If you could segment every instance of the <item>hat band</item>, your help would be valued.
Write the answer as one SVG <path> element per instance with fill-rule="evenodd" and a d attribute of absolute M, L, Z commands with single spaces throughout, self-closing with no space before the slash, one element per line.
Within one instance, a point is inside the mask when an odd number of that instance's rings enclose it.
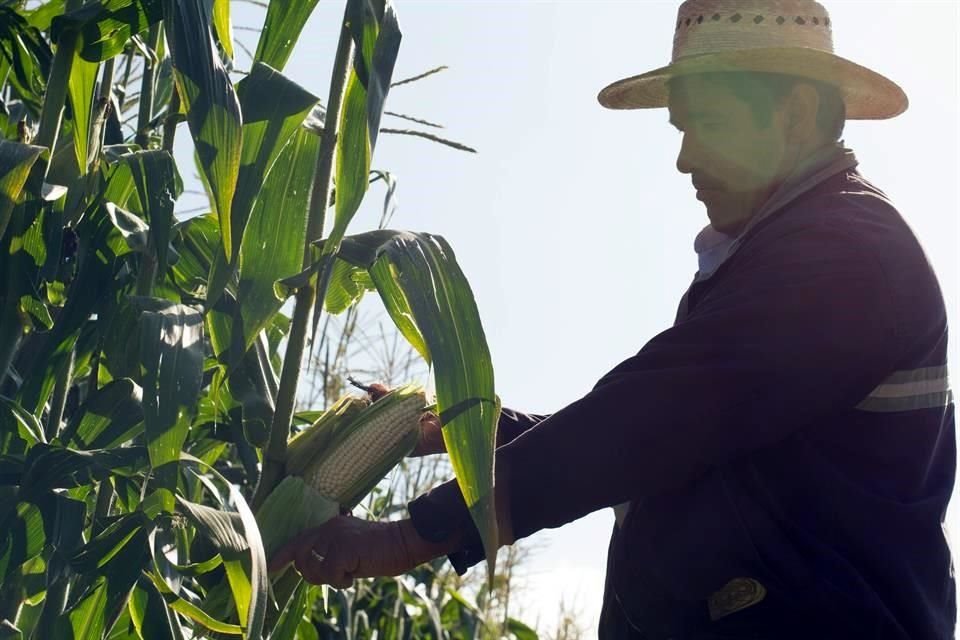
<path fill-rule="evenodd" d="M 811 48 L 830 53 L 834 51 L 829 17 L 819 16 L 799 16 L 738 12 L 726 14 L 716 13 L 680 16 L 674 38 L 673 61 L 696 55 L 764 48 Z"/>

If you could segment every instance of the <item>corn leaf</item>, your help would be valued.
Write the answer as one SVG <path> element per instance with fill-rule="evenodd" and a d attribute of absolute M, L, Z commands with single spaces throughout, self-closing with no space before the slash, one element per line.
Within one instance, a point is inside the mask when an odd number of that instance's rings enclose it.
<path fill-rule="evenodd" d="M 1 505 L 5 508 L 11 509 L 10 518 L 6 523 L 0 536 L 0 582 L 5 582 L 7 575 L 16 570 L 24 563 L 40 554 L 47 540 L 46 532 L 42 516 L 39 507 L 24 501 L 14 505 L 15 497 L 9 505 Z"/>
<path fill-rule="evenodd" d="M 115 623 L 124 611 L 130 594 L 139 577 L 141 569 L 148 556 L 146 542 L 150 524 L 143 511 L 121 516 L 98 535 L 72 554 L 69 560 L 70 566 L 82 576 L 81 580 L 87 582 L 93 579 L 93 589 L 77 603 L 68 607 L 68 616 L 60 621 L 64 626 L 63 631 L 75 638 L 86 638 L 99 640 Z"/>
<path fill-rule="evenodd" d="M 487 556 L 489 572 L 492 578 L 498 544 L 493 495 L 493 459 L 499 404 L 495 391 L 492 363 L 473 294 L 447 242 L 441 237 L 423 233 L 380 230 L 345 238 L 338 255 L 359 268 L 366 266 L 389 314 L 405 337 L 434 368 L 438 410 L 445 417 L 443 436 L 460 488 L 481 536 Z"/>
<path fill-rule="evenodd" d="M 234 57 L 233 42 L 233 30 L 232 26 L 229 0 L 213 0 L 212 15 L 215 32 L 224 52 L 231 61 Z"/>
<path fill-rule="evenodd" d="M 54 372 L 62 366 L 75 344 L 80 330 L 91 314 L 114 290 L 113 273 L 116 266 L 117 250 L 124 254 L 130 250 L 116 224 L 122 221 L 136 227 L 136 222 L 123 212 L 111 216 L 105 204 L 88 212 L 77 228 L 82 252 L 78 259 L 80 270 L 71 288 L 71 293 L 59 314 L 47 340 L 39 347 L 23 373 L 25 381 L 18 394 L 18 402 L 37 416 L 49 397 L 53 386 Z"/>
<path fill-rule="evenodd" d="M 140 323 L 140 351 L 141 363 L 144 368 L 143 383 L 143 404 L 147 442 L 151 464 L 156 467 L 178 460 L 189 426 L 184 414 L 193 408 L 200 391 L 203 368 L 203 320 L 199 311 L 188 306 L 176 304 L 160 299 L 138 298 L 137 302 L 143 310 Z"/>
<path fill-rule="evenodd" d="M 180 259 L 171 267 L 171 274 L 176 285 L 194 297 L 204 297 L 209 273 L 215 256 L 219 250 L 219 241 L 220 233 L 218 223 L 214 215 L 208 214 L 192 218 L 176 225 L 173 232 L 173 245 Z"/>
<path fill-rule="evenodd" d="M 49 75 L 53 56 L 49 46 L 36 26 L 32 25 L 11 6 L 0 6 L 0 67 L 7 66 L 9 70 L 6 78 L 18 95 L 25 103 L 29 112 L 35 117 L 39 116 L 47 79 Z"/>
<path fill-rule="evenodd" d="M 248 544 L 242 533 L 242 523 L 239 514 L 222 511 L 200 504 L 189 501 L 177 496 L 178 510 L 193 521 L 198 530 L 208 537 L 216 550 L 220 553 L 232 556 L 245 552 L 248 548 Z"/>
<path fill-rule="evenodd" d="M 282 71 L 302 30 L 319 0 L 287 0 L 283 2 L 270 2 L 268 8 L 255 55 L 254 60 L 268 65 Z"/>
<path fill-rule="evenodd" d="M 27 145 L 0 139 L 0 241 L 2 239 L 11 217 L 14 207 L 20 198 L 22 190 L 32 167 L 36 161 L 46 150 L 42 147 Z"/>
<path fill-rule="evenodd" d="M 73 119 L 74 148 L 80 175 L 86 175 L 88 163 L 91 120 L 93 105 L 93 98 L 99 66 L 98 62 L 88 62 L 81 57 L 79 52 L 75 52 L 68 83 L 68 93 Z"/>
<path fill-rule="evenodd" d="M 355 47 L 354 62 L 346 87 L 337 141 L 336 172 L 335 176 L 336 192 L 334 227 L 324 247 L 325 252 L 333 254 L 365 195 L 369 182 L 370 164 L 379 129 L 379 125 L 399 48 L 401 34 L 391 2 L 363 0 L 349 0 L 348 13 Z"/>
<path fill-rule="evenodd" d="M 109 450 L 81 451 L 43 444 L 38 444 L 31 448 L 26 457 L 21 483 L 20 499 L 34 501 L 38 497 L 54 489 L 78 487 L 98 481 L 111 474 L 129 476 L 146 471 L 148 462 L 147 451 L 142 447 L 126 447 Z"/>
<path fill-rule="evenodd" d="M 148 576 L 160 593 L 167 606 L 178 613 L 192 620 L 210 631 L 230 635 L 243 635 L 243 628 L 238 625 L 220 622 L 195 605 L 179 597 L 168 588 L 161 577 L 151 572 Z"/>
<path fill-rule="evenodd" d="M 24 16 L 31 25 L 42 31 L 46 31 L 50 28 L 51 22 L 54 17 L 63 13 L 65 5 L 65 0 L 48 0 L 31 11 L 23 12 Z"/>
<path fill-rule="evenodd" d="M 17 425 L 17 429 L 22 439 L 26 441 L 30 445 L 46 441 L 45 435 L 42 426 L 37 418 L 32 414 L 27 411 L 18 403 L 8 398 L 0 396 L 0 406 L 3 410 L 8 411 L 10 416 Z"/>
<path fill-rule="evenodd" d="M 331 275 L 324 301 L 324 307 L 329 314 L 338 315 L 360 301 L 366 291 L 375 289 L 365 269 L 354 266 L 344 260 L 338 258 L 334 261 Z"/>
<path fill-rule="evenodd" d="M 140 210 L 150 227 L 150 242 L 157 259 L 158 273 L 162 274 L 166 272 L 168 247 L 174 220 L 173 211 L 175 202 L 183 190 L 183 184 L 172 155 L 164 150 L 149 150 L 130 153 L 120 157 L 120 163 L 129 167 L 131 180 L 139 197 Z"/>
<path fill-rule="evenodd" d="M 99 584 L 90 595 L 69 611 L 68 617 L 74 640 L 86 639 L 99 640 L 111 629 L 124 611 L 131 592 L 139 577 L 141 569 L 147 557 L 146 539 L 147 535 L 145 517 L 141 514 L 132 514 L 136 528 L 132 531 L 122 531 L 123 537 L 115 535 L 109 541 L 113 546 L 105 550 L 98 562 L 94 575 L 100 574 Z M 94 539 L 90 544 L 96 543 L 99 539 Z"/>
<path fill-rule="evenodd" d="M 187 120 L 194 142 L 202 175 L 209 187 L 220 225 L 222 243 L 226 257 L 233 255 L 233 245 L 241 240 L 232 230 L 231 203 L 236 189 L 241 159 L 242 115 L 236 92 L 213 44 L 210 21 L 202 0 L 163 0 L 164 17 L 176 84 L 187 114 Z"/>
<path fill-rule="evenodd" d="M 282 613 L 269 637 L 272 640 L 295 640 L 299 624 L 307 608 L 307 596 L 310 585 L 301 579 L 284 608 Z"/>
<path fill-rule="evenodd" d="M 263 185 L 282 150 L 301 125 L 319 99 L 265 64 L 255 63 L 249 75 L 237 84 L 237 93 L 243 114 L 242 145 L 238 183 L 231 207 L 231 232 L 234 238 L 232 253 L 226 254 L 224 259 L 219 258 L 211 274 L 207 298 L 209 306 L 215 303 L 236 266 L 243 236 L 252 210 Z M 261 238 L 254 238 L 253 242 L 261 245 Z M 265 251 L 275 251 L 275 247 L 265 247 Z"/>
<path fill-rule="evenodd" d="M 128 610 L 138 637 L 144 640 L 184 640 L 184 634 L 179 622 L 176 612 L 168 608 L 159 590 L 152 581 L 142 575 L 128 602 Z"/>
<path fill-rule="evenodd" d="M 102 0 L 89 3 L 78 9 L 53 18 L 51 22 L 51 39 L 56 42 L 65 30 L 77 30 L 80 35 L 79 53 L 83 59 L 92 62 L 103 61 L 120 53 L 131 36 L 141 34 L 164 17 L 160 0 Z"/>
<path fill-rule="evenodd" d="M 73 553 L 69 560 L 71 567 L 78 573 L 99 572 L 117 556 L 120 552 L 149 522 L 142 511 L 122 515 L 96 536 Z M 143 546 L 145 537 L 138 541 Z"/>
<path fill-rule="evenodd" d="M 116 447 L 126 442 L 139 432 L 144 418 L 141 387 L 129 378 L 119 378 L 92 392 L 78 411 L 72 416 L 63 433 L 62 440 L 68 444 L 72 444 L 82 449 L 107 449 Z"/>
<path fill-rule="evenodd" d="M 217 516 L 208 511 L 203 512 L 217 537 L 215 541 L 225 544 L 220 554 L 231 561 L 239 559 L 236 548 L 242 545 L 245 549 L 243 567 L 244 572 L 249 571 L 249 575 L 245 575 L 244 584 L 249 584 L 249 604 L 238 605 L 238 610 L 244 608 L 247 612 L 243 633 L 246 638 L 257 639 L 262 637 L 267 608 L 267 599 L 269 586 L 266 566 L 267 562 L 259 527 L 245 499 L 238 489 L 208 464 L 188 454 L 181 454 L 181 464 L 200 467 L 204 473 L 214 477 L 229 494 L 230 503 L 237 509 L 236 513 L 212 510 Z M 199 516 L 201 512 L 194 510 L 193 517 Z M 201 478 L 196 470 L 192 470 L 196 477 Z M 247 594 L 244 588 L 240 595 Z"/>
<path fill-rule="evenodd" d="M 313 176 L 319 155 L 319 138 L 306 130 L 300 128 L 278 158 L 262 189 L 252 213 L 240 252 L 238 296 L 245 347 L 249 348 L 256 336 L 264 329 L 283 304 L 274 294 L 274 282 L 298 271 L 302 265 L 304 250 L 303 240 L 306 230 L 308 209 L 313 187 Z"/>

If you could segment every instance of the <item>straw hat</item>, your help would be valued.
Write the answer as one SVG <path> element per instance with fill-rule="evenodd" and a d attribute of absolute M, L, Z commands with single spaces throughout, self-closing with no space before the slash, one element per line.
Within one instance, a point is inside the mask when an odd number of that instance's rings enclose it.
<path fill-rule="evenodd" d="M 812 0 L 688 0 L 680 6 L 675 28 L 672 60 L 669 65 L 613 83 L 602 90 L 597 98 L 603 106 L 613 109 L 655 108 L 668 106 L 668 82 L 672 77 L 700 73 L 738 71 L 778 73 L 812 79 L 840 87 L 849 119 L 882 119 L 895 117 L 907 109 L 908 99 L 901 88 L 886 77 L 834 54 L 830 16 L 822 5 Z"/>

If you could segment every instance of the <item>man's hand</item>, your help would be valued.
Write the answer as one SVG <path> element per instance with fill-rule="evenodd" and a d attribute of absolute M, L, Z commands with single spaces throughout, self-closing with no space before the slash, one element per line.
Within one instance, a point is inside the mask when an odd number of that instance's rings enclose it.
<path fill-rule="evenodd" d="M 304 532 L 283 546 L 269 561 L 269 569 L 274 572 L 292 562 L 304 579 L 313 584 L 327 584 L 339 588 L 349 588 L 356 578 L 400 575 L 433 558 L 456 550 L 458 541 L 453 539 L 443 544 L 430 543 L 419 537 L 410 520 L 386 522 L 373 522 L 349 516 L 338 516 L 318 527 Z"/>
<path fill-rule="evenodd" d="M 441 422 L 438 416 L 431 412 L 425 412 L 420 419 L 420 437 L 415 447 L 409 455 L 413 457 L 442 453 L 446 452 L 446 447 L 443 439 Z"/>
<path fill-rule="evenodd" d="M 417 457 L 434 454 L 444 453 L 446 449 L 442 434 L 442 426 L 438 416 L 431 412 L 425 412 L 420 419 L 420 437 L 415 447 L 409 455 L 411 457 Z M 389 389 L 381 383 L 374 383 L 365 388 L 374 402 L 388 393 Z"/>

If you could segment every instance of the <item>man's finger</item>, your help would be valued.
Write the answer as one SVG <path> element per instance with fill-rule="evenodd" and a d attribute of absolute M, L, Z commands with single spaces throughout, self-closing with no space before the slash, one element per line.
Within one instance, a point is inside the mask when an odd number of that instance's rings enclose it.
<path fill-rule="evenodd" d="M 276 571 L 281 569 L 290 563 L 295 561 L 298 551 L 303 547 L 312 548 L 316 541 L 319 528 L 314 528 L 304 531 L 287 542 L 276 552 L 271 557 L 268 562 L 268 571 Z"/>
<path fill-rule="evenodd" d="M 296 568 L 307 582 L 318 585 L 326 583 L 330 583 L 328 572 L 324 556 L 315 551 L 311 546 L 307 548 L 302 548 L 297 554 L 295 562 Z"/>
<path fill-rule="evenodd" d="M 267 566 L 269 572 L 277 571 L 283 568 L 293 561 L 295 557 L 296 547 L 295 540 L 287 543 L 269 558 Z"/>
<path fill-rule="evenodd" d="M 342 574 L 340 577 L 333 579 L 329 582 L 330 585 L 338 589 L 345 589 L 350 588 L 353 584 L 354 580 L 352 574 Z"/>

